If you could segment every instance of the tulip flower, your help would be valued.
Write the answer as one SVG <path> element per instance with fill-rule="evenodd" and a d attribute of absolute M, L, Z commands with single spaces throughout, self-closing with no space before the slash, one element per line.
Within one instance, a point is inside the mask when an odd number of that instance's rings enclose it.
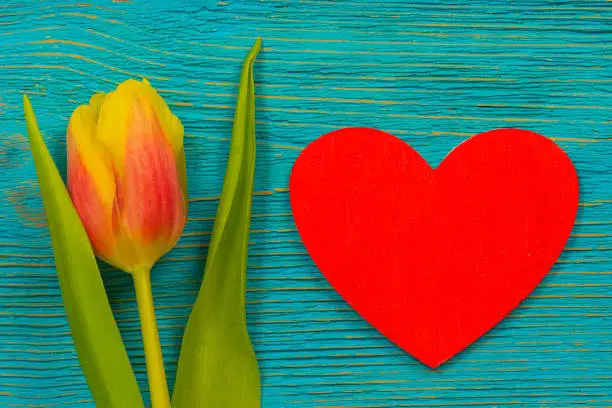
<path fill-rule="evenodd" d="M 154 311 L 150 278 L 150 270 L 158 259 L 174 247 L 184 229 L 187 213 L 185 157 L 183 147 L 183 127 L 178 118 L 173 115 L 165 102 L 147 81 L 126 80 L 109 94 L 98 93 L 91 98 L 88 105 L 79 106 L 72 115 L 67 132 L 68 177 L 68 190 L 97 256 L 101 259 L 131 274 L 135 285 L 145 351 L 151 398 L 154 408 L 166 408 L 170 406 L 166 378 Z"/>

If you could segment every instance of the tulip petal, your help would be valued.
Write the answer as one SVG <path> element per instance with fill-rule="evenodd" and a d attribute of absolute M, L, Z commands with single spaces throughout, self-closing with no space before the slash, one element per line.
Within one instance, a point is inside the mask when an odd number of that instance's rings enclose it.
<path fill-rule="evenodd" d="M 127 129 L 132 107 L 137 101 L 137 87 L 141 85 L 139 82 L 131 79 L 120 84 L 115 91 L 108 93 L 103 102 L 99 106 L 96 131 L 97 138 L 104 146 L 112 158 L 113 165 L 119 177 L 123 177 L 125 165 L 125 152 L 128 134 Z"/>
<path fill-rule="evenodd" d="M 167 104 L 150 84 L 147 79 L 143 79 L 143 91 L 145 96 L 152 106 L 159 121 L 165 135 L 172 147 L 177 165 L 179 181 L 185 197 L 185 202 L 187 199 L 187 184 L 186 169 L 184 147 L 184 128 L 180 121 L 170 110 Z"/>
<path fill-rule="evenodd" d="M 167 104 L 150 84 L 147 79 L 143 79 L 141 91 L 143 96 L 151 103 L 165 135 L 171 144 L 173 152 L 178 156 L 183 150 L 183 146 L 184 128 L 180 121 L 170 110 Z"/>
<path fill-rule="evenodd" d="M 138 103 L 132 106 L 127 139 L 124 176 L 118 194 L 120 198 L 119 210 L 124 231 L 130 241 L 135 242 L 142 251 L 137 254 L 140 263 L 139 267 L 150 266 L 175 245 L 184 227 L 186 216 L 184 195 L 180 184 L 176 160 L 169 141 L 165 138 L 162 127 L 150 106 Z"/>
<path fill-rule="evenodd" d="M 67 134 L 68 185 L 70 194 L 76 209 L 80 216 L 93 246 L 100 257 L 107 259 L 111 256 L 112 252 L 111 242 L 113 233 L 112 218 L 115 195 L 115 180 L 112 168 L 104 150 L 94 136 L 95 132 L 94 111 L 88 106 L 81 106 L 74 111 L 71 118 Z"/>
<path fill-rule="evenodd" d="M 104 93 L 100 92 L 95 94 L 91 97 L 89 102 L 89 106 L 92 110 L 92 113 L 94 118 L 94 122 L 97 122 L 100 109 L 105 100 L 107 95 Z"/>

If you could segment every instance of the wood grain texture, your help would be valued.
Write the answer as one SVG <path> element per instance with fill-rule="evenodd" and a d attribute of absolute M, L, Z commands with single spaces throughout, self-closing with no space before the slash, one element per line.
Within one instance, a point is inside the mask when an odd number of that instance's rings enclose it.
<path fill-rule="evenodd" d="M 225 167 L 240 65 L 256 36 L 262 36 L 265 46 L 255 65 L 258 147 L 248 281 L 248 324 L 261 367 L 264 407 L 471 407 L 477 406 L 592 407 L 612 405 L 612 302 L 611 221 L 612 4 L 604 1 L 424 2 L 346 0 L 328 1 L 100 1 L 82 4 L 59 1 L 7 0 L 0 5 L 0 232 L 0 407 L 93 407 L 66 324 L 32 161 L 27 146 L 21 103 L 24 91 L 30 96 L 51 152 L 61 169 L 65 169 L 65 129 L 71 112 L 95 91 L 107 91 L 129 77 L 146 77 L 161 91 L 185 126 L 190 198 L 190 220 L 178 247 L 162 260 L 152 272 L 165 358 L 172 387 L 182 331 L 199 285 Z M 331 129 L 355 125 L 377 127 L 405 139 L 434 166 L 465 137 L 496 127 L 523 127 L 553 138 L 571 157 L 580 175 L 581 201 L 576 226 L 560 260 L 534 294 L 493 331 L 439 370 L 429 370 L 380 336 L 340 299 L 313 265 L 301 243 L 290 214 L 287 187 L 290 166 L 306 144 Z M 134 294 L 129 276 L 103 265 L 105 283 L 141 387 L 148 389 Z"/>

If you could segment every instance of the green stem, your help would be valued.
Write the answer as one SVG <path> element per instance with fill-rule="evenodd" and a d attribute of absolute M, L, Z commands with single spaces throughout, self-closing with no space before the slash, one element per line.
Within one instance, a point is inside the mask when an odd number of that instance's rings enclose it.
<path fill-rule="evenodd" d="M 170 401 L 160 342 L 155 315 L 151 284 L 149 269 L 135 271 L 133 274 L 138 308 L 140 319 L 142 335 L 144 346 L 148 379 L 152 408 L 170 408 Z"/>

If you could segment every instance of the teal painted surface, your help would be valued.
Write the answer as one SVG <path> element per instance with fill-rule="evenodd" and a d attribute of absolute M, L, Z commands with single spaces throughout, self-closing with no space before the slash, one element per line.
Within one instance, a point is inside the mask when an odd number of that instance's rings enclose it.
<path fill-rule="evenodd" d="M 178 247 L 158 264 L 152 275 L 169 381 L 173 384 L 181 334 L 199 284 L 223 178 L 240 65 L 256 36 L 263 36 L 264 48 L 256 64 L 258 147 L 248 281 L 248 323 L 261 366 L 264 407 L 333 407 L 612 406 L 611 232 L 612 4 L 603 1 L 523 2 L 424 2 L 308 1 L 174 1 L 96 2 L 92 5 L 8 0 L 0 6 L 0 407 L 90 407 L 94 406 L 81 373 L 65 319 L 32 161 L 26 144 L 21 102 L 23 92 L 29 93 L 51 152 L 62 172 L 65 167 L 64 136 L 69 115 L 95 91 L 107 91 L 129 77 L 148 76 L 185 124 L 191 217 Z M 374 126 L 394 133 L 413 145 L 433 165 L 469 135 L 497 127 L 523 127 L 553 138 L 572 157 L 581 181 L 581 203 L 576 224 L 566 250 L 540 287 L 496 329 L 437 371 L 430 371 L 384 339 L 339 298 L 306 255 L 290 215 L 287 188 L 290 166 L 305 145 L 327 131 L 353 125 Z M 142 389 L 148 391 L 133 288 L 128 276 L 104 266 L 104 279 Z"/>

